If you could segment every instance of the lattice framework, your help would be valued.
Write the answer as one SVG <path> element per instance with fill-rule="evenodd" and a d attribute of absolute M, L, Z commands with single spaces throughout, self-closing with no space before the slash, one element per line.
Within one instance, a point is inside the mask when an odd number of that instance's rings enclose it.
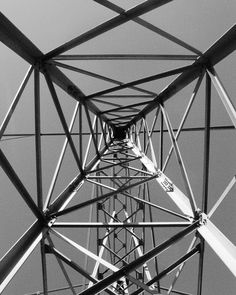
<path fill-rule="evenodd" d="M 35 248 L 40 247 L 42 270 L 43 290 L 36 294 L 49 294 L 55 291 L 49 288 L 49 257 L 54 256 L 68 286 L 61 288 L 60 283 L 57 289 L 58 295 L 61 290 L 70 294 L 97 294 L 101 292 L 105 294 L 190 294 L 188 290 L 178 290 L 174 288 L 186 266 L 195 256 L 194 266 L 197 270 L 193 291 L 198 295 L 202 294 L 204 253 L 206 244 L 211 248 L 233 274 L 236 275 L 236 250 L 234 244 L 212 223 L 211 218 L 218 207 L 235 185 L 235 175 L 233 175 L 213 207 L 208 208 L 210 157 L 210 135 L 213 130 L 233 130 L 236 126 L 236 110 L 216 72 L 215 66 L 235 50 L 236 44 L 236 25 L 230 29 L 207 50 L 203 53 L 182 41 L 141 19 L 142 15 L 172 1 L 146 1 L 127 11 L 108 1 L 96 1 L 119 14 L 115 17 L 62 45 L 45 55 L 1 13 L 1 41 L 31 65 L 1 125 L 0 136 L 3 142 L 8 136 L 7 129 L 29 81 L 33 81 L 34 103 L 34 134 L 16 133 L 10 137 L 34 136 L 35 144 L 36 198 L 31 194 L 4 150 L 4 145 L 0 152 L 0 161 L 2 169 L 36 218 L 30 227 L 3 257 L 0 264 L 0 293 L 11 281 Z M 108 31 L 129 22 L 134 21 L 190 51 L 192 55 L 136 54 L 104 54 L 90 55 L 66 54 L 66 52 Z M 79 60 L 173 60 L 192 61 L 191 65 L 186 65 L 126 83 L 76 67 L 69 62 Z M 196 197 L 184 158 L 186 150 L 179 142 L 179 137 L 185 132 L 202 132 L 204 136 L 202 147 L 203 159 L 202 195 Z M 43 156 L 42 141 L 43 136 L 59 136 L 64 139 L 56 167 L 45 195 L 42 160 Z M 47 87 L 62 129 L 61 133 L 42 134 L 41 90 L 43 87 Z M 69 77 L 63 70 L 67 70 L 99 79 L 116 85 L 87 95 Z M 202 126 L 183 128 L 203 83 L 205 80 L 205 118 Z M 218 94 L 232 124 L 228 126 L 211 126 L 211 98 L 212 84 Z M 191 94 L 178 126 L 172 124 L 173 112 L 168 104 L 179 92 L 190 85 L 193 85 Z M 63 188 L 60 193 L 56 192 L 67 150 L 76 167 L 76 174 L 69 175 L 70 180 Z M 147 83 L 173 76 L 177 77 L 158 94 L 149 89 Z M 69 121 L 61 99 L 64 92 L 74 100 L 73 114 Z M 184 249 L 178 257 L 168 257 L 172 255 L 168 248 L 176 245 Z M 72 232 L 84 233 L 83 229 L 87 230 L 87 236 L 80 239 L 71 237 Z M 75 271 L 79 279 L 75 282 L 73 272 Z M 86 257 L 85 262 L 81 264 L 81 257 Z M 162 259 L 169 263 L 163 267 Z M 78 260 L 73 253 L 74 249 L 78 255 Z M 171 178 L 176 173 L 176 179 Z M 167 234 L 161 234 L 166 229 Z M 166 252 L 167 258 L 162 258 Z"/>

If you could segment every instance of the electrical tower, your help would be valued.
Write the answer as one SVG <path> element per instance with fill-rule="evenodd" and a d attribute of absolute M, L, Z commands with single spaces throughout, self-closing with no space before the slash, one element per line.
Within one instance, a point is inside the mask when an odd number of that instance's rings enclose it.
<path fill-rule="evenodd" d="M 3 256 L 0 263 L 0 294 L 4 292 L 35 251 L 39 251 L 42 288 L 36 291 L 30 289 L 28 294 L 79 294 L 83 295 L 100 294 L 160 294 L 203 295 L 204 275 L 204 262 L 209 251 L 225 265 L 225 275 L 236 276 L 236 249 L 233 243 L 214 221 L 214 214 L 235 188 L 235 175 L 228 166 L 230 176 L 216 196 L 212 196 L 209 185 L 213 166 L 214 153 L 210 137 L 227 135 L 231 145 L 236 125 L 236 112 L 233 100 L 229 96 L 216 71 L 216 66 L 233 53 L 236 47 L 236 25 L 232 27 L 209 48 L 202 52 L 145 20 L 142 16 L 155 11 L 166 5 L 171 7 L 171 0 L 156 1 L 148 0 L 127 10 L 109 1 L 101 0 L 95 4 L 114 12 L 115 16 L 47 53 L 43 54 L 8 18 L 1 14 L 0 39 L 5 46 L 29 64 L 29 68 L 3 119 L 0 130 L 1 145 L 0 162 L 7 188 L 10 184 L 14 189 L 8 192 L 21 198 L 34 220 L 30 226 Z M 130 21 L 184 49 L 185 54 L 142 53 L 80 54 L 79 47 L 116 28 L 127 25 Z M 167 69 L 150 73 L 128 82 L 80 68 L 78 63 L 85 62 L 105 62 L 113 72 L 113 62 L 126 63 L 127 69 L 130 63 L 146 62 L 153 63 L 160 61 L 170 65 Z M 28 88 L 32 109 L 31 117 L 33 132 L 18 131 L 13 133 L 8 130 Z M 29 142 L 33 156 L 18 169 L 17 161 L 11 159 L 10 149 L 20 140 Z M 82 75 L 103 83 L 101 89 L 86 95 L 80 82 Z M 223 125 L 211 121 L 215 111 L 215 95 L 218 99 L 217 108 L 221 108 L 229 124 Z M 22 173 L 30 164 L 30 170 L 34 181 L 29 185 Z M 167 81 L 162 89 L 155 91 L 153 86 L 160 81 Z M 201 114 L 199 122 L 188 125 L 196 113 Z M 2 202 L 6 202 L 8 195 L 3 187 Z M 21 113 L 21 120 L 27 120 L 28 113 Z M 55 133 L 50 127 L 55 124 L 60 125 Z M 177 61 L 179 66 L 172 67 L 171 61 Z M 46 115 L 47 109 L 55 111 Z M 226 162 L 222 159 L 222 170 Z M 231 164 L 236 162 L 232 157 Z"/>

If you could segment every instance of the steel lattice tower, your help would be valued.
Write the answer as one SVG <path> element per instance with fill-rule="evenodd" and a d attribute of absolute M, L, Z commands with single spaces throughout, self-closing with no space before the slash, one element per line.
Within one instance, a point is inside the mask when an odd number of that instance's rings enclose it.
<path fill-rule="evenodd" d="M 203 53 L 176 37 L 165 32 L 143 19 L 142 15 L 157 10 L 171 0 L 156 1 L 148 0 L 126 11 L 108 0 L 96 0 L 97 4 L 114 11 L 117 15 L 46 54 L 42 53 L 17 27 L 1 14 L 0 38 L 2 43 L 30 65 L 28 70 L 3 120 L 0 130 L 1 145 L 0 160 L 2 171 L 34 216 L 34 222 L 2 258 L 0 264 L 0 293 L 2 293 L 34 251 L 40 249 L 42 289 L 34 294 L 79 294 L 83 295 L 100 294 L 160 294 L 201 295 L 204 282 L 204 263 L 207 246 L 226 265 L 227 274 L 236 276 L 236 247 L 211 220 L 215 212 L 234 187 L 236 179 L 234 173 L 217 196 L 217 201 L 210 207 L 209 179 L 211 171 L 211 132 L 229 132 L 231 138 L 236 126 L 236 109 L 214 68 L 236 49 L 236 25 L 232 27 L 208 49 Z M 132 21 L 191 52 L 190 54 L 75 54 L 79 46 L 117 27 L 125 25 Z M 121 81 L 79 68 L 76 61 L 105 61 L 109 62 L 118 61 L 181 61 L 184 65 L 128 82 Z M 35 175 L 35 191 L 29 190 L 8 153 L 5 141 L 9 137 L 13 141 L 20 137 L 33 139 Z M 21 132 L 9 134 L 7 129 L 30 82 L 32 86 L 34 131 L 31 135 Z M 53 122 L 44 123 L 42 107 L 45 90 L 53 106 L 62 132 L 45 133 L 42 126 Z M 71 78 L 71 73 L 91 77 L 114 85 L 87 95 L 81 89 L 81 85 Z M 44 138 L 60 138 L 56 144 L 60 148 L 53 174 L 48 173 L 44 158 Z M 192 153 L 201 154 L 202 169 L 200 173 L 201 183 L 194 184 L 185 160 L 190 148 Z M 213 87 L 229 121 L 229 125 L 213 125 L 211 120 Z M 201 95 L 201 109 L 204 113 L 200 125 L 186 127 L 194 105 L 198 95 Z M 156 93 L 150 83 L 173 77 L 160 92 Z M 63 96 L 74 101 L 73 112 L 69 113 L 63 100 Z M 187 88 L 190 94 L 184 105 L 177 96 Z M 193 273 L 190 285 L 188 274 L 186 280 L 181 280 L 186 268 Z M 196 146 L 191 145 L 187 134 L 197 134 L 195 140 Z M 64 288 L 57 278 L 59 271 L 67 284 Z M 51 288 L 50 280 L 57 282 L 57 287 Z M 66 179 L 62 180 L 61 171 L 66 174 Z M 45 175 L 49 179 L 46 187 Z"/>

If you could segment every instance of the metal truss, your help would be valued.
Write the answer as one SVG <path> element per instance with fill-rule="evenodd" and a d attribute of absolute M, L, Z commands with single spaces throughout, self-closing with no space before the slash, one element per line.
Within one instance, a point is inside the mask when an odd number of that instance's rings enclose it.
<path fill-rule="evenodd" d="M 34 216 L 35 221 L 0 260 L 0 293 L 2 293 L 37 247 L 41 254 L 42 289 L 33 294 L 131 294 L 160 294 L 201 295 L 204 282 L 204 268 L 205 248 L 209 246 L 227 268 L 227 274 L 236 275 L 236 247 L 212 221 L 212 216 L 235 185 L 235 174 L 227 183 L 217 202 L 209 210 L 210 136 L 213 131 L 232 130 L 236 127 L 236 110 L 214 67 L 236 49 L 236 26 L 232 27 L 204 53 L 144 20 L 140 16 L 172 1 L 146 1 L 126 11 L 109 1 L 97 0 L 98 4 L 115 11 L 118 15 L 51 51 L 45 55 L 14 25 L 1 13 L 0 40 L 10 49 L 26 61 L 30 66 L 0 127 L 1 148 L 0 161 L 2 169 Z M 189 51 L 190 55 L 146 54 L 66 54 L 69 50 L 78 48 L 82 44 L 131 20 Z M 172 60 L 189 61 L 186 65 L 129 82 L 125 82 L 82 69 L 70 62 L 79 60 L 134 61 L 157 60 L 168 61 Z M 35 191 L 31 192 L 8 155 L 4 143 L 8 138 L 13 142 L 21 138 L 34 138 L 35 168 Z M 204 138 L 202 142 L 203 165 L 201 189 L 195 192 L 185 160 L 186 147 L 180 140 L 182 134 L 200 132 Z M 33 84 L 34 108 L 34 132 L 9 134 L 7 128 L 31 80 Z M 42 143 L 46 137 L 54 138 L 60 136 L 60 152 L 49 187 L 44 187 L 43 175 L 48 175 L 42 163 L 44 157 Z M 57 133 L 43 132 L 41 104 L 43 99 L 41 91 L 48 89 L 62 131 Z M 86 95 L 80 88 L 80 83 L 74 83 L 65 70 L 111 83 L 115 86 Z M 213 85 L 232 124 L 225 126 L 211 125 L 211 89 Z M 185 127 L 197 95 L 205 86 L 205 119 L 200 126 Z M 174 109 L 179 100 L 175 98 L 179 92 L 187 87 L 193 87 L 185 110 L 181 105 L 182 115 L 179 125 L 173 124 Z M 69 181 L 61 190 L 60 175 L 68 150 L 71 160 L 75 165 L 76 175 L 67 166 Z M 177 77 L 157 94 L 146 83 L 173 76 Z M 51 288 L 49 273 L 53 263 L 55 279 L 61 273 L 67 285 Z M 70 120 L 62 103 L 63 94 L 69 96 L 75 104 Z M 188 264 L 193 268 L 192 290 L 186 281 L 178 285 Z"/>

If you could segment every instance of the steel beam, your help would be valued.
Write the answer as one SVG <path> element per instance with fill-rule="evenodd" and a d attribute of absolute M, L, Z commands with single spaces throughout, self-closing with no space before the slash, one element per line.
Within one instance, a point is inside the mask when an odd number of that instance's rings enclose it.
<path fill-rule="evenodd" d="M 211 110 L 211 80 L 208 74 L 206 74 L 205 98 L 205 121 L 204 144 L 204 149 L 203 172 L 203 177 L 202 206 L 202 210 L 205 214 L 208 210 L 208 196 L 209 172 L 210 150 L 210 132 Z M 198 283 L 198 287 L 197 294 L 200 295 L 202 294 L 203 272 L 204 262 L 205 243 L 204 239 L 201 239 L 201 251 L 199 257 Z"/>
<path fill-rule="evenodd" d="M 107 223 L 99 222 L 56 222 L 53 224 L 53 228 L 104 228 L 126 228 L 133 227 L 131 228 L 148 227 L 148 228 L 155 227 L 185 227 L 190 225 L 192 223 L 188 222 L 138 222 L 134 223 L 120 222 L 111 222 Z"/>
<path fill-rule="evenodd" d="M 36 170 L 37 190 L 37 201 L 38 207 L 41 211 L 43 208 L 43 199 L 42 178 L 42 161 L 41 140 L 41 124 L 40 95 L 40 81 L 39 70 L 35 67 L 34 74 L 34 103 L 35 131 L 35 143 L 36 163 Z"/>
<path fill-rule="evenodd" d="M 199 55 L 187 55 L 167 54 L 84 54 L 78 55 L 74 54 L 76 55 L 60 55 L 52 59 L 55 60 L 196 60 L 198 56 Z"/>

